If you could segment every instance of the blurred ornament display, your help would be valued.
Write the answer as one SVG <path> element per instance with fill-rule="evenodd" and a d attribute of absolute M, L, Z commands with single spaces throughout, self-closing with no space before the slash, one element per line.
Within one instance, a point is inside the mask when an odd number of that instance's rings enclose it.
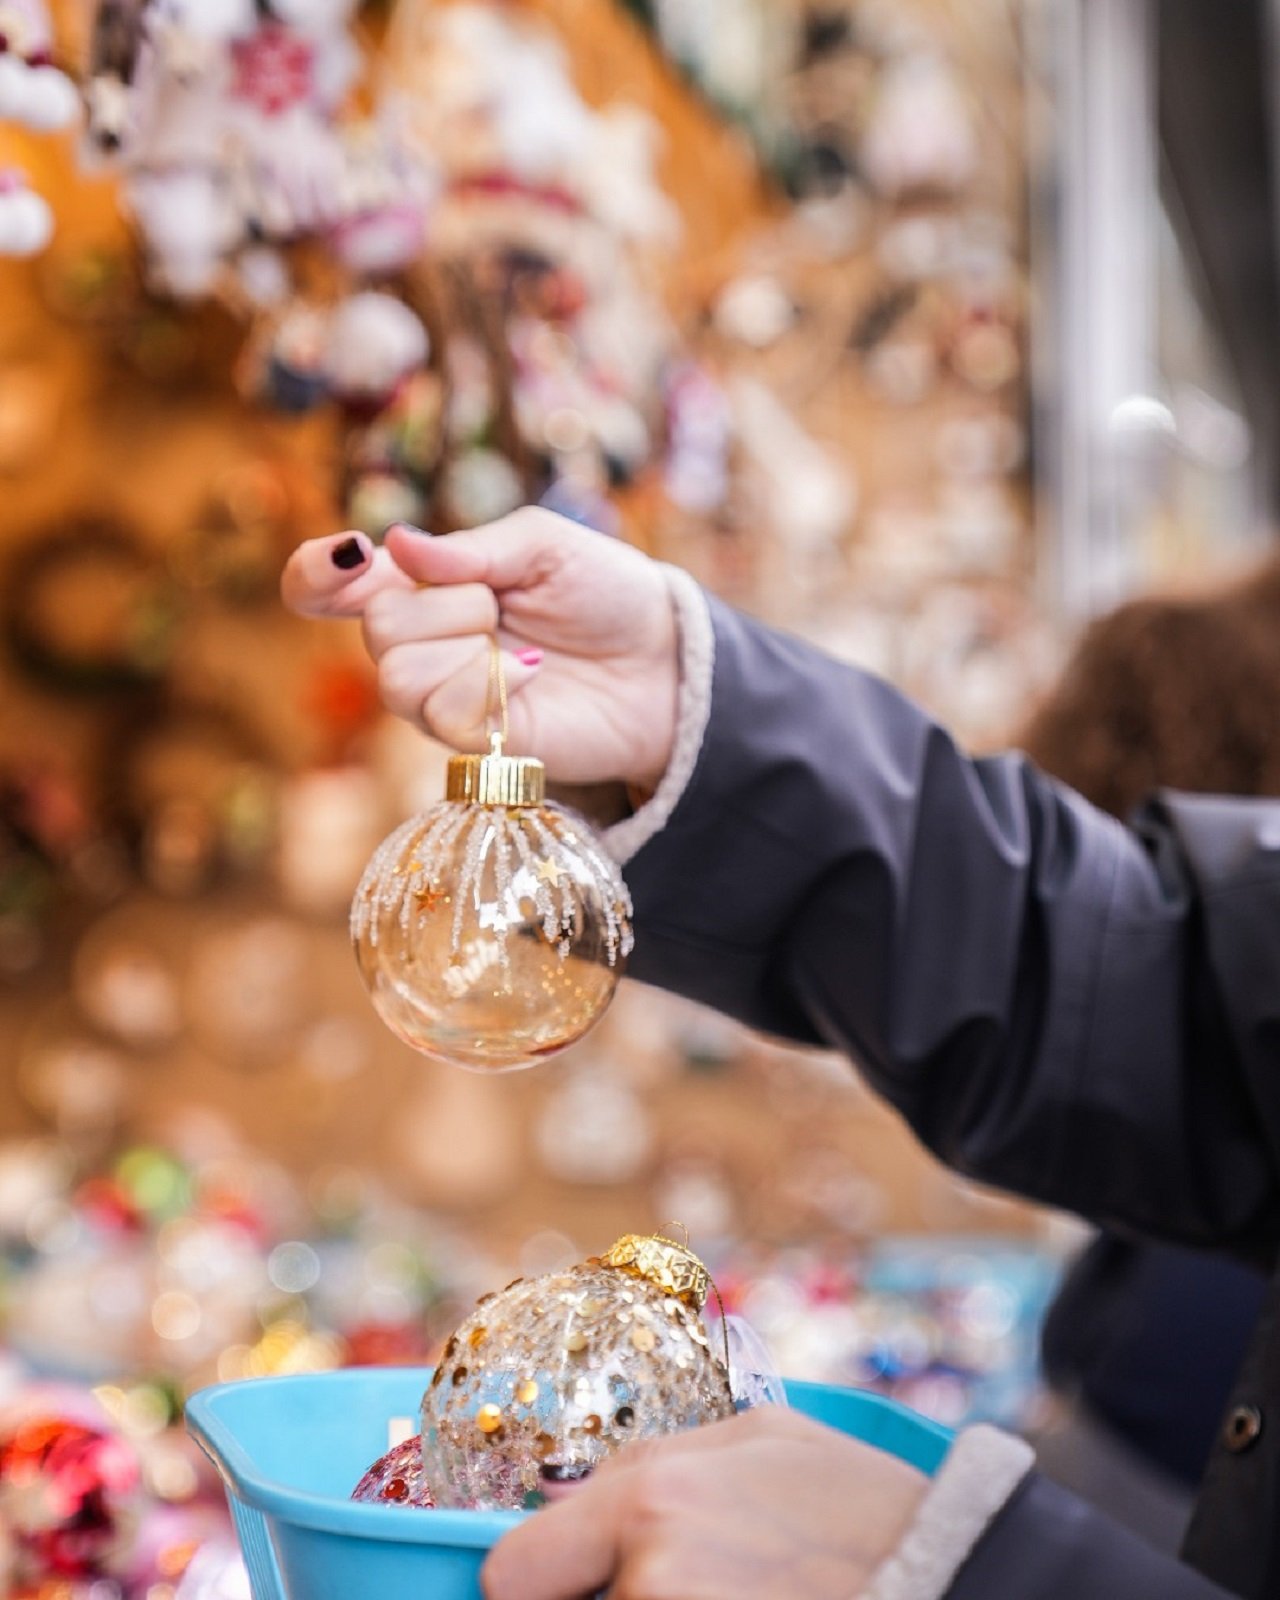
<path fill-rule="evenodd" d="M 140 1509 L 142 1469 L 129 1443 L 109 1432 L 62 1415 L 25 1417 L 0 1437 L 0 1521 L 5 1529 L 9 1570 L 6 1586 L 60 1579 L 117 1578 L 124 1572 Z"/>
<path fill-rule="evenodd" d="M 938 1185 L 839 1064 L 768 1051 L 739 1027 L 636 986 L 565 1073 L 503 1078 L 422 1071 L 366 1006 L 337 920 L 381 834 L 437 795 L 446 755 L 379 714 L 376 679 L 350 635 L 294 624 L 275 603 L 281 562 L 300 538 L 352 524 L 377 537 L 395 520 L 447 531 L 533 500 L 681 564 L 725 596 L 909 687 L 978 744 L 1001 738 L 1054 657 L 1028 598 L 1025 173 L 1008 158 L 1021 88 L 1004 18 L 911 0 L 656 2 L 650 9 L 712 92 L 759 84 L 768 162 L 786 175 L 794 205 L 762 191 L 745 141 L 721 126 L 606 3 L 575 5 L 572 26 L 547 7 L 405 1 L 356 13 L 348 0 L 109 0 L 55 10 L 70 62 L 95 12 L 86 178 L 72 178 L 68 152 L 15 131 L 17 159 L 65 222 L 43 259 L 5 268 L 17 307 L 0 360 L 0 454 L 13 560 L 3 627 L 22 668 L 6 687 L 0 792 L 0 1004 L 18 1045 L 3 1107 L 25 1139 L 0 1147 L 0 1333 L 29 1361 L 92 1384 L 154 1483 L 189 1484 L 201 1465 L 173 1453 L 172 1419 L 196 1384 L 366 1361 L 427 1362 L 483 1286 L 578 1261 L 583 1241 L 643 1207 L 693 1226 L 731 1303 L 767 1333 L 789 1375 L 869 1383 L 934 1411 L 1021 1421 L 1035 1404 L 1034 1328 L 1051 1265 L 1037 1250 L 952 1242 L 892 1280 L 885 1263 L 909 1255 L 881 1230 L 1018 1226 Z M 593 896 L 537 841 L 531 895 L 509 816 L 496 811 L 474 829 L 478 900 L 407 896 L 457 986 L 473 968 L 452 949 L 458 903 L 488 980 L 579 971 L 558 949 L 566 894 L 575 922 Z M 245 1577 L 224 1539 L 182 1565 L 204 1530 L 145 1517 L 125 1600 L 246 1600 Z M 0 236 L 35 250 L 52 220 L 25 178 L 0 187 Z M 0 118 L 33 71 L 55 71 L 19 27 L 0 73 Z M 739 1344 L 728 1318 L 734 1397 L 773 1381 Z M 585 974 L 604 991 L 614 978 L 604 935 Z M 499 833 L 507 839 L 514 908 L 497 883 Z M 407 942 L 394 916 L 378 959 Z M 228 1140 L 225 1117 L 271 1154 Z M 448 849 L 461 876 L 472 830 Z M 0 19 L 44 14 L 0 0 Z"/>
<path fill-rule="evenodd" d="M 900 1400 L 951 1427 L 982 1420 L 1015 1429 L 1033 1425 L 1042 1397 L 1038 1355 L 1039 1327 L 1059 1279 L 1059 1264 L 1052 1255 L 1030 1246 L 981 1239 L 936 1237 L 917 1239 L 883 1238 L 867 1251 L 836 1255 L 799 1247 L 768 1253 L 748 1252 L 725 1259 L 716 1275 L 728 1306 L 745 1314 L 789 1378 L 866 1387 Z"/>
<path fill-rule="evenodd" d="M 352 904 L 351 931 L 360 970 L 379 1015 L 399 1038 L 430 1057 L 482 1072 L 530 1067 L 581 1039 L 608 1008 L 632 944 L 630 895 L 603 845 L 583 818 L 545 798 L 545 770 L 538 760 L 504 755 L 504 734 L 498 731 L 487 756 L 456 756 L 449 763 L 447 799 L 391 834 L 371 860 Z M 505 724 L 503 669 L 495 643 L 492 666 Z"/>
<path fill-rule="evenodd" d="M 728 1417 L 735 1408 L 727 1368 L 713 1352 L 702 1315 L 710 1281 L 705 1268 L 687 1247 L 659 1236 L 626 1236 L 605 1253 L 562 1272 L 511 1284 L 499 1294 L 486 1296 L 449 1339 L 423 1401 L 422 1450 L 427 1482 L 442 1507 L 513 1510 L 539 1503 L 546 1483 L 579 1480 L 614 1452 L 637 1440 L 669 1434 Z"/>
<path fill-rule="evenodd" d="M 80 111 L 80 97 L 74 82 L 54 64 L 54 38 L 49 12 L 44 0 L 4 0 L 0 5 L 0 123 L 11 122 L 37 133 L 53 133 L 70 127 Z M 18 167 L 0 167 L 0 257 L 31 258 L 44 250 L 54 234 L 54 214 L 47 201 L 32 189 L 26 174 Z"/>

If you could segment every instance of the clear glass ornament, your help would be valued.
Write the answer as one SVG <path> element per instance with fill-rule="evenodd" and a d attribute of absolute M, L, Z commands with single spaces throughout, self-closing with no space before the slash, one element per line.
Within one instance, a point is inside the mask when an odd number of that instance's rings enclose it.
<path fill-rule="evenodd" d="M 713 1348 L 701 1313 L 710 1279 L 692 1251 L 665 1238 L 627 1236 L 606 1254 L 557 1273 L 517 1282 L 482 1300 L 446 1345 L 422 1405 L 422 1451 L 426 1480 L 441 1507 L 514 1510 L 539 1503 L 545 1484 L 580 1479 L 607 1457 L 634 1440 L 669 1434 L 728 1418 L 735 1410 L 727 1368 Z"/>
<path fill-rule="evenodd" d="M 505 693 L 495 652 L 494 671 L 503 708 L 503 731 L 494 732 L 488 756 L 457 756 L 450 760 L 446 799 L 394 831 L 370 860 L 352 903 L 351 932 L 360 970 L 378 1014 L 397 1036 L 426 1055 L 477 1071 L 507 1071 L 531 1066 L 581 1039 L 607 1009 L 632 946 L 630 898 L 620 873 L 590 825 L 573 811 L 545 799 L 545 770 L 539 761 L 505 755 Z"/>

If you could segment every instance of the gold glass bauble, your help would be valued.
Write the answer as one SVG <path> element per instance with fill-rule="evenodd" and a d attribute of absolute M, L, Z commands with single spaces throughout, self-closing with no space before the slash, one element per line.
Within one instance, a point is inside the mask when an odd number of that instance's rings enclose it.
<path fill-rule="evenodd" d="M 367 867 L 352 906 L 351 932 L 360 970 L 378 1013 L 393 1033 L 428 1056 L 478 1071 L 504 1071 L 528 1067 L 578 1041 L 609 1005 L 632 944 L 629 895 L 617 869 L 588 823 L 563 806 L 544 800 L 541 763 L 504 756 L 497 738 L 489 757 L 457 757 L 450 763 L 449 798 L 404 824 L 383 843 Z"/>
<path fill-rule="evenodd" d="M 710 1345 L 696 1286 L 698 1274 L 681 1278 L 682 1293 L 647 1275 L 631 1250 L 626 1267 L 608 1264 L 616 1252 L 534 1280 L 518 1280 L 499 1294 L 485 1297 L 448 1341 L 422 1404 L 422 1445 L 425 1476 L 440 1507 L 514 1510 L 537 1503 L 546 1482 L 578 1479 L 627 1443 L 719 1421 L 735 1411 L 727 1370 Z M 673 1254 L 682 1248 L 661 1240 Z"/>

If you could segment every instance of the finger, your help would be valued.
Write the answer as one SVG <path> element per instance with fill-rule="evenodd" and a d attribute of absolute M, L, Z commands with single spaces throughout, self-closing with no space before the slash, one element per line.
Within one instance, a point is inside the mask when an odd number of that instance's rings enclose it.
<path fill-rule="evenodd" d="M 483 749 L 491 717 L 498 709 L 492 702 L 492 641 L 481 636 L 471 635 L 459 638 L 397 645 L 388 650 L 378 662 L 379 694 L 389 710 L 458 749 Z M 541 665 L 541 652 L 502 652 L 502 663 L 509 701 L 513 700 L 537 673 Z"/>
<path fill-rule="evenodd" d="M 583 532 L 563 519 L 536 508 L 525 508 L 489 525 L 436 538 L 403 526 L 391 529 L 385 545 L 402 569 L 417 581 L 444 585 L 479 582 L 498 590 L 531 587 L 546 577 L 565 551 Z"/>
<path fill-rule="evenodd" d="M 607 1458 L 596 1468 L 592 1480 L 624 1470 L 633 1470 L 642 1464 L 651 1465 L 656 1457 L 659 1463 L 740 1447 L 742 1438 L 751 1430 L 750 1418 L 753 1412 L 709 1424 L 690 1428 L 677 1433 L 634 1441 Z"/>
<path fill-rule="evenodd" d="M 318 617 L 346 617 L 359 615 L 373 594 L 388 588 L 410 589 L 414 584 L 386 551 L 376 549 L 363 533 L 348 533 L 307 541 L 292 553 L 281 577 L 281 591 L 285 604 L 300 615 Z"/>
<path fill-rule="evenodd" d="M 485 1600 L 577 1600 L 606 1588 L 618 1565 L 624 1532 L 634 1511 L 630 1496 L 630 1475 L 620 1472 L 607 1476 L 593 1475 L 574 1496 L 544 1508 L 499 1541 L 485 1563 L 480 1577 Z"/>
<path fill-rule="evenodd" d="M 485 1600 L 575 1600 L 604 1588 L 616 1574 L 634 1525 L 641 1483 L 652 1483 L 652 1474 L 729 1449 L 737 1452 L 745 1418 L 735 1418 L 659 1439 L 637 1441 L 607 1459 L 567 1495 L 548 1497 L 548 1505 L 498 1543 L 481 1573 Z"/>
<path fill-rule="evenodd" d="M 420 589 L 385 589 L 372 596 L 364 610 L 363 629 L 365 645 L 375 661 L 396 645 L 470 635 L 492 634 L 498 627 L 498 605 L 492 590 L 481 584 L 463 584 L 455 586 Z"/>

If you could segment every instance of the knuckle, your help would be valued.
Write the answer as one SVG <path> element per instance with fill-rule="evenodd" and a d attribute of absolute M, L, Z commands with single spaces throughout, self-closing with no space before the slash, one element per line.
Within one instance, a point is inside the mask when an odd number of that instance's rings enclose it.
<path fill-rule="evenodd" d="M 417 716 L 428 686 L 421 684 L 410 662 L 398 651 L 392 650 L 382 656 L 378 663 L 377 672 L 379 694 L 388 708 L 400 715 Z"/>
<path fill-rule="evenodd" d="M 549 514 L 544 508 L 533 505 L 525 504 L 512 511 L 505 520 L 513 530 L 522 532 L 535 530 L 542 526 Z"/>
<path fill-rule="evenodd" d="M 391 592 L 385 591 L 371 597 L 365 608 L 362 621 L 363 636 L 369 653 L 376 658 L 380 657 L 394 644 L 396 636 L 395 628 L 398 596 Z"/>
<path fill-rule="evenodd" d="M 633 1509 L 636 1520 L 648 1529 L 659 1529 L 667 1523 L 674 1509 L 681 1504 L 689 1475 L 681 1469 L 682 1464 L 657 1452 L 641 1463 L 635 1475 Z"/>
<path fill-rule="evenodd" d="M 459 696 L 457 683 L 447 682 L 414 701 L 414 710 L 407 715 L 416 716 L 432 736 L 459 750 L 484 748 L 483 709 L 479 706 L 474 714 Z"/>
<path fill-rule="evenodd" d="M 630 1556 L 609 1591 L 610 1600 L 687 1600 L 687 1576 L 685 1564 L 671 1546 L 664 1544 L 645 1547 Z"/>

